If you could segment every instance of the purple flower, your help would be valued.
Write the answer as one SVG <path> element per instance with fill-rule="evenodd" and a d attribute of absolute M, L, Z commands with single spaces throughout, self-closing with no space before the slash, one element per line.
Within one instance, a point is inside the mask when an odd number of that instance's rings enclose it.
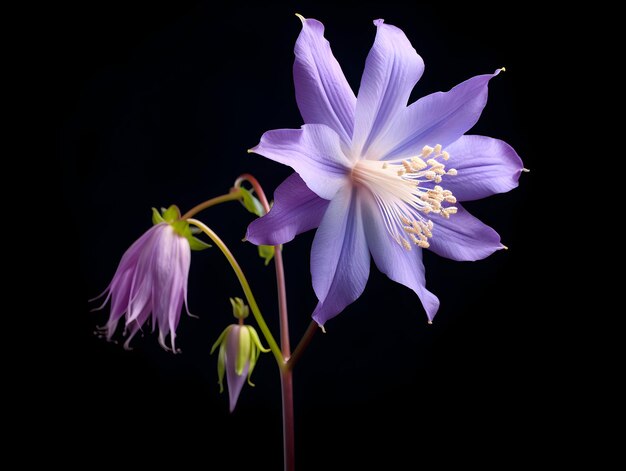
<path fill-rule="evenodd" d="M 437 254 L 456 260 L 479 260 L 504 247 L 495 231 L 472 216 L 455 202 L 478 199 L 515 188 L 523 167 L 520 158 L 507 143 L 493 138 L 464 134 L 476 123 L 486 103 L 488 81 L 503 69 L 491 74 L 475 76 L 446 92 L 433 93 L 407 106 L 410 92 L 424 71 L 423 61 L 400 29 L 376 19 L 377 35 L 365 65 L 358 96 L 354 95 L 323 34 L 325 28 L 318 20 L 301 18 L 304 26 L 295 46 L 294 80 L 298 105 L 306 124 L 299 129 L 283 129 L 266 132 L 252 151 L 291 167 L 297 172 L 285 180 L 276 190 L 274 207 L 266 216 L 255 221 L 248 228 L 247 239 L 257 244 L 276 245 L 288 242 L 303 231 L 318 228 L 311 251 L 311 269 L 313 286 L 319 302 L 312 316 L 321 326 L 362 294 L 369 275 L 370 253 L 379 269 L 392 279 L 414 290 L 421 300 L 429 319 L 433 318 L 439 307 L 439 300 L 425 288 L 422 248 L 429 248 Z"/>
<path fill-rule="evenodd" d="M 151 318 L 153 331 L 159 325 L 159 343 L 165 350 L 170 350 L 165 341 L 169 334 L 171 351 L 177 352 L 175 345 L 176 329 L 179 322 L 183 303 L 187 304 L 187 283 L 191 257 L 190 244 L 185 236 L 181 235 L 172 225 L 166 222 L 159 222 L 142 235 L 125 253 L 110 284 L 101 296 L 106 295 L 106 299 L 100 309 L 111 299 L 110 318 L 102 330 L 107 339 L 111 339 L 121 318 L 125 318 L 125 333 L 128 337 L 123 347 L 128 348 L 129 342 L 147 321 Z"/>

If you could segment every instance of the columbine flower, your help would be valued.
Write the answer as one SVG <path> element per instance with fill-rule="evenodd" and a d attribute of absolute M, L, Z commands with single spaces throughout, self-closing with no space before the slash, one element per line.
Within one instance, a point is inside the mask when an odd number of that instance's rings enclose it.
<path fill-rule="evenodd" d="M 479 260 L 504 247 L 495 231 L 472 216 L 455 202 L 478 199 L 515 188 L 522 166 L 521 160 L 506 142 L 487 137 L 463 134 L 476 123 L 487 100 L 487 83 L 498 73 L 476 76 L 445 92 L 430 94 L 407 107 L 409 94 L 424 71 L 423 61 L 400 29 L 376 19 L 377 35 L 367 59 L 357 99 L 350 88 L 323 34 L 324 28 L 319 21 L 301 18 L 304 27 L 295 46 L 294 80 L 298 105 L 306 124 L 302 128 L 268 131 L 251 151 L 292 167 L 296 172 L 276 189 L 274 207 L 267 215 L 251 223 L 246 238 L 254 243 L 274 245 L 285 243 L 301 232 L 318 227 L 311 251 L 311 270 L 314 289 L 319 301 L 312 317 L 321 325 L 340 312 L 363 292 L 370 270 L 370 252 L 378 268 L 393 280 L 405 285 L 417 293 L 430 320 L 434 317 L 439 305 L 438 299 L 426 289 L 422 253 L 423 247 L 454 260 Z"/>
<path fill-rule="evenodd" d="M 211 349 L 211 355 L 219 345 L 218 364 L 218 381 L 220 388 L 220 392 L 223 392 L 223 380 L 226 373 L 229 395 L 230 412 L 233 412 L 246 379 L 250 386 L 254 386 L 250 379 L 255 366 L 261 352 L 269 352 L 270 350 L 263 347 L 255 329 L 251 326 L 241 324 L 231 324 L 224 330 Z M 240 298 L 230 298 L 233 309 L 233 315 L 242 321 L 248 316 L 249 309 Z"/>
<path fill-rule="evenodd" d="M 151 318 L 153 331 L 158 325 L 159 331 L 159 343 L 166 350 L 170 349 L 165 343 L 166 337 L 170 335 L 170 345 L 173 352 L 177 351 L 175 345 L 176 329 L 179 322 L 183 303 L 187 304 L 187 283 L 191 257 L 190 252 L 192 247 L 199 250 L 207 246 L 200 241 L 192 237 L 187 222 L 179 220 L 180 214 L 177 207 L 173 206 L 163 212 L 163 217 L 153 209 L 153 221 L 155 225 L 139 238 L 124 254 L 109 286 L 100 296 L 107 296 L 100 309 L 111 299 L 111 307 L 109 320 L 101 330 L 110 341 L 121 318 L 125 316 L 125 333 L 129 336 L 123 346 L 127 349 L 130 341 L 146 322 Z"/>

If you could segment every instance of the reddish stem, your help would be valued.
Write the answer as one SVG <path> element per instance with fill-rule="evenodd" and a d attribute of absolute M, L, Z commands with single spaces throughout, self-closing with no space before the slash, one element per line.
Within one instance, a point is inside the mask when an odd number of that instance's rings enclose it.
<path fill-rule="evenodd" d="M 284 362 L 280 369 L 282 401 L 284 456 L 284 471 L 295 471 L 295 445 L 293 391 L 293 378 L 292 371 L 286 365 L 291 356 L 287 304 L 286 289 L 283 260 L 280 246 L 275 246 L 275 252 L 274 256 L 278 296 L 280 332 L 280 344 Z M 258 180 L 250 174 L 242 174 L 237 179 L 234 185 L 237 189 L 243 181 L 249 181 L 266 213 L 270 210 L 269 202 Z"/>

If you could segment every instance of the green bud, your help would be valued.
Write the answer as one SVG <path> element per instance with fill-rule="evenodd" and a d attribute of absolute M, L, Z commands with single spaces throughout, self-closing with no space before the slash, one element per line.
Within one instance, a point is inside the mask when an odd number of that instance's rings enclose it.
<path fill-rule="evenodd" d="M 249 315 L 249 308 L 244 302 L 241 298 L 236 297 L 234 298 L 230 298 L 230 302 L 232 306 L 233 312 L 234 317 L 238 319 L 246 319 Z"/>
<path fill-rule="evenodd" d="M 255 367 L 261 352 L 267 352 L 271 350 L 263 347 L 256 331 L 253 327 L 248 325 L 231 324 L 222 333 L 211 349 L 211 354 L 219 347 L 218 363 L 217 367 L 220 392 L 224 390 L 224 379 L 226 375 L 229 393 L 230 411 L 234 410 L 237 400 L 246 380 L 250 386 L 255 386 L 251 381 L 251 375 Z M 247 377 L 243 375 L 247 370 Z"/>

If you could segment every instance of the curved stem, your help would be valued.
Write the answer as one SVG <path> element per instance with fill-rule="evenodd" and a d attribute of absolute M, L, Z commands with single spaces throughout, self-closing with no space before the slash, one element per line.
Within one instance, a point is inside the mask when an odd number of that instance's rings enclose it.
<path fill-rule="evenodd" d="M 293 384 L 293 374 L 291 369 L 287 368 L 287 362 L 291 356 L 285 277 L 281 246 L 275 246 L 274 258 L 278 293 L 281 353 L 285 363 L 281 369 L 281 383 L 283 430 L 284 471 L 295 471 L 295 432 Z M 263 190 L 257 179 L 250 174 L 241 174 L 233 186 L 238 189 L 243 181 L 248 181 L 252 186 L 260 202 L 264 208 L 266 215 L 270 208 L 269 203 Z"/>
<path fill-rule="evenodd" d="M 292 370 L 297 362 L 300 358 L 310 343 L 313 337 L 319 328 L 318 324 L 312 320 L 300 341 L 296 347 L 292 355 L 287 362 L 287 369 Z"/>
<path fill-rule="evenodd" d="M 278 300 L 279 308 L 281 351 L 286 362 L 291 355 L 289 332 L 287 301 L 283 259 L 282 256 L 281 246 L 275 246 L 275 253 L 274 258 L 277 282 Z M 266 213 L 271 209 L 263 189 L 257 179 L 253 175 L 245 173 L 239 176 L 235 182 L 234 187 L 238 189 L 243 181 L 248 181 L 252 186 L 256 194 Z"/>
<path fill-rule="evenodd" d="M 209 237 L 222 252 L 227 259 L 234 271 L 241 285 L 256 321 L 276 359 L 282 374 L 285 369 L 285 363 L 280 348 L 271 333 L 260 311 L 247 280 L 237 261 L 223 241 L 210 228 L 200 221 L 193 219 L 188 219 L 188 222 L 196 226 Z"/>
<path fill-rule="evenodd" d="M 232 189 L 230 193 L 213 198 L 199 204 L 192 208 L 184 214 L 181 218 L 182 220 L 188 219 L 194 216 L 203 210 L 221 203 L 229 201 L 240 200 L 242 197 L 242 192 L 238 189 Z"/>

